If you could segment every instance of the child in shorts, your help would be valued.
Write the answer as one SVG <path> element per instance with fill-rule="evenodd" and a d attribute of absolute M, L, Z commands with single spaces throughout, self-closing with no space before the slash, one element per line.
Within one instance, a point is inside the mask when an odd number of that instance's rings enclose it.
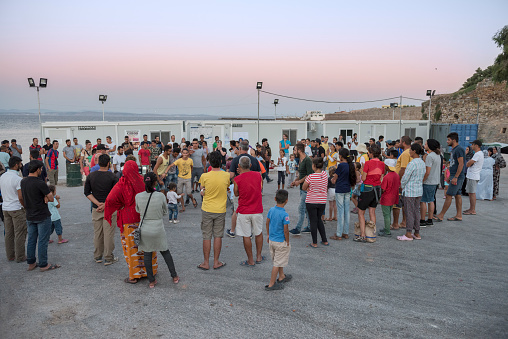
<path fill-rule="evenodd" d="M 177 188 L 177 184 L 171 181 L 168 185 L 168 189 L 167 198 L 168 203 L 169 221 L 174 223 L 175 224 L 181 222 L 177 219 L 178 217 L 178 199 L 182 198 L 183 193 L 182 195 L 178 195 L 176 192 Z"/>
<path fill-rule="evenodd" d="M 265 285 L 265 290 L 269 291 L 276 290 L 280 290 L 284 288 L 284 283 L 289 282 L 292 278 L 292 276 L 288 274 L 284 274 L 283 268 L 287 266 L 291 247 L 289 243 L 289 216 L 284 207 L 288 201 L 288 192 L 285 190 L 278 190 L 275 196 L 276 206 L 271 208 L 268 213 L 266 222 L 267 240 L 270 249 L 270 253 L 273 261 L 273 266 L 269 285 Z"/>
<path fill-rule="evenodd" d="M 48 202 L 48 208 L 51 214 L 51 231 L 50 236 L 55 230 L 58 237 L 58 244 L 68 243 L 68 240 L 62 237 L 63 229 L 62 231 L 61 217 L 58 211 L 60 207 L 60 196 L 56 194 L 56 185 L 49 185 L 49 189 L 54 197 L 54 202 Z M 49 243 L 53 243 L 53 240 L 49 240 Z"/>
<path fill-rule="evenodd" d="M 329 217 L 324 221 L 328 221 L 337 220 L 337 208 L 335 196 L 335 183 L 332 183 L 331 179 L 332 179 L 334 175 L 337 168 L 336 166 L 332 166 L 327 170 L 329 170 L 328 183 L 328 195 L 329 213 Z"/>

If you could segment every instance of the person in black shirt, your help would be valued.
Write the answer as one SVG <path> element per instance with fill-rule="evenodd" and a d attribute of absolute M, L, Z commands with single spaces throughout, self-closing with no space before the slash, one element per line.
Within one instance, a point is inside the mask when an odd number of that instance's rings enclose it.
<path fill-rule="evenodd" d="M 55 264 L 48 264 L 47 250 L 51 229 L 51 215 L 46 202 L 52 202 L 54 199 L 46 183 L 39 179 L 42 171 L 43 165 L 42 161 L 36 160 L 32 160 L 29 164 L 29 176 L 23 179 L 20 184 L 26 215 L 28 236 L 27 249 L 27 256 L 28 270 L 34 270 L 38 265 L 41 271 L 45 271 L 57 269 L 62 266 Z M 39 264 L 36 263 L 36 247 L 38 251 Z"/>
<path fill-rule="evenodd" d="M 114 243 L 114 239 L 116 220 L 116 212 L 113 216 L 111 226 L 104 218 L 104 209 L 107 196 L 118 180 L 116 176 L 109 170 L 110 166 L 110 158 L 108 154 L 99 155 L 99 165 L 100 169 L 87 176 L 84 189 L 84 194 L 92 203 L 92 218 L 94 226 L 94 243 L 95 249 L 94 254 L 94 258 L 97 263 L 102 263 L 104 256 L 104 265 L 108 266 L 118 261 L 118 257 L 114 257 L 113 252 L 115 247 Z"/>
<path fill-rule="evenodd" d="M 313 154 L 314 158 L 318 157 L 325 158 L 325 150 L 321 145 L 321 141 L 318 137 L 316 140 L 317 155 L 316 153 L 315 157 L 313 152 Z"/>
<path fill-rule="evenodd" d="M 30 163 L 26 163 L 22 168 L 22 173 L 23 177 L 28 177 L 29 175 L 29 167 Z M 30 153 L 30 160 L 38 160 L 39 156 L 39 151 L 35 150 L 31 150 Z M 42 168 L 41 175 L 39 178 L 43 180 L 45 182 L 47 182 L 47 175 L 45 167 L 43 166 Z"/>
<path fill-rule="evenodd" d="M 222 168 L 224 169 L 226 165 L 227 157 L 227 150 L 222 145 L 222 141 L 218 140 L 220 141 L 217 141 L 217 146 L 216 151 L 220 152 L 222 159 Z"/>
<path fill-rule="evenodd" d="M 44 154 L 46 155 L 47 153 L 53 146 L 51 142 L 51 139 L 50 138 L 46 138 L 46 140 L 45 138 L 46 144 L 41 147 L 44 149 L 43 155 Z"/>

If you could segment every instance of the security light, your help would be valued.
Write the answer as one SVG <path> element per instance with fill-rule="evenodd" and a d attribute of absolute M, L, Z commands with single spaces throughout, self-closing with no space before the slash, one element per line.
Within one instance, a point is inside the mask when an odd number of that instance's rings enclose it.
<path fill-rule="evenodd" d="M 433 90 L 432 95 L 433 97 L 435 95 L 435 91 L 437 90 Z"/>
<path fill-rule="evenodd" d="M 259 90 L 262 89 L 262 82 L 257 82 L 256 90 L 257 89 Z"/>
<path fill-rule="evenodd" d="M 42 88 L 43 88 L 47 87 L 47 79 L 45 78 L 40 78 L 40 82 L 39 86 Z"/>
<path fill-rule="evenodd" d="M 432 94 L 432 90 L 427 90 L 426 92 L 426 96 L 429 96 L 429 98 Z"/>
<path fill-rule="evenodd" d="M 34 78 L 28 78 L 28 82 L 30 87 L 35 87 L 35 83 L 33 79 Z"/>
<path fill-rule="evenodd" d="M 107 95 L 99 95 L 99 102 L 100 100 L 103 104 L 107 99 Z"/>
<path fill-rule="evenodd" d="M 277 105 L 279 101 L 279 99 L 274 99 L 274 105 Z"/>

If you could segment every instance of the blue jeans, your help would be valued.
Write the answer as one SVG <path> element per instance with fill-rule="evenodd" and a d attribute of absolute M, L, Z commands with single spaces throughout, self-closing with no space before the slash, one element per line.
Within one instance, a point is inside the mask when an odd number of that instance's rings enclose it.
<path fill-rule="evenodd" d="M 43 267 L 47 266 L 48 262 L 47 251 L 48 244 L 51 231 L 51 217 L 49 217 L 43 221 L 27 221 L 28 234 L 27 249 L 27 263 L 32 264 L 36 263 L 36 257 L 35 253 L 37 248 L 38 252 L 39 266 Z"/>
<path fill-rule="evenodd" d="M 51 227 L 51 231 L 50 236 L 56 229 L 56 234 L 58 235 L 62 235 L 62 228 L 61 219 L 57 219 L 59 220 L 52 221 Z"/>
<path fill-rule="evenodd" d="M 336 234 L 338 237 L 342 237 L 342 234 L 349 234 L 350 213 L 349 209 L 350 207 L 350 192 L 346 193 L 337 193 L 335 194 L 337 210 L 337 229 Z"/>
<path fill-rule="evenodd" d="M 300 189 L 300 201 L 298 209 L 299 213 L 299 217 L 298 222 L 295 228 L 299 231 L 300 231 L 305 219 L 306 216 L 308 221 L 308 226 L 306 227 L 310 228 L 310 221 L 305 201 L 307 196 L 307 191 L 304 191 Z"/>
<path fill-rule="evenodd" d="M 166 188 L 168 183 L 169 184 L 171 182 L 177 183 L 177 179 L 178 179 L 177 173 L 173 173 L 175 174 L 167 174 L 167 177 L 165 178 L 167 181 Z"/>
<path fill-rule="evenodd" d="M 168 206 L 169 216 L 169 220 L 172 220 L 174 217 L 174 220 L 177 220 L 178 218 L 178 206 L 177 204 L 169 203 Z"/>

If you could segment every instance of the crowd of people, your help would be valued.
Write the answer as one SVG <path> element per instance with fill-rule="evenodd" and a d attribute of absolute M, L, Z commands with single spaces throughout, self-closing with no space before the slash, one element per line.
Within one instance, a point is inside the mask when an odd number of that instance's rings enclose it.
<path fill-rule="evenodd" d="M 476 199 L 495 200 L 499 193 L 500 169 L 507 165 L 498 148 L 482 149 L 482 141 L 476 140 L 465 150 L 460 146 L 458 133 L 449 133 L 446 146 L 451 147 L 450 160 L 445 160 L 440 143 L 434 139 L 402 137 L 398 141 L 371 138 L 367 143 L 359 143 L 356 133 L 345 141 L 342 135 L 330 142 L 326 135 L 315 140 L 301 139 L 293 146 L 285 133 L 278 144 L 278 152 L 274 157 L 267 139 L 253 146 L 246 140 L 231 140 L 227 150 L 217 135 L 210 148 L 203 135 L 190 141 L 175 142 L 175 135 L 165 146 L 158 138 L 149 141 L 146 134 L 140 144 L 133 144 L 127 135 L 123 143 L 116 145 L 108 135 L 104 144 L 99 137 L 94 145 L 87 139 L 82 147 L 77 138 L 66 140 L 62 153 L 67 166 L 77 166 L 85 177 L 84 194 L 89 199 L 94 236 L 94 261 L 109 266 L 118 261 L 114 254 L 115 225 L 119 227 L 122 247 L 129 271 L 125 283 L 134 284 L 146 276 L 152 289 L 157 283 L 157 251 L 162 255 L 175 284 L 180 281 L 170 252 L 163 221 L 165 217 L 172 223 L 177 224 L 191 201 L 195 209 L 201 201 L 202 218 L 201 222 L 203 261 L 196 267 L 201 270 L 220 269 L 227 264 L 220 260 L 223 235 L 242 237 L 246 258 L 239 265 L 252 267 L 266 260 L 262 253 L 265 231 L 274 268 L 265 290 L 280 290 L 293 277 L 283 271 L 288 263 L 291 249 L 290 235 L 312 234 L 309 247 L 330 246 L 329 240 L 341 241 L 350 238 L 350 213 L 359 215 L 353 239 L 357 243 L 373 242 L 378 237 L 390 237 L 393 231 L 404 227 L 406 232 L 395 239 L 402 241 L 422 240 L 421 229 L 443 221 L 461 221 L 464 215 L 476 215 Z M 0 148 L 0 181 L 7 260 L 28 263 L 28 270 L 55 270 L 61 265 L 48 263 L 47 250 L 51 234 L 56 231 L 58 244 L 65 244 L 59 207 L 62 199 L 56 194 L 58 179 L 59 141 L 47 139 L 42 147 L 35 138 L 29 147 L 30 161 L 24 166 L 21 159 L 23 148 L 14 141 L 4 140 Z M 263 202 L 264 182 L 271 183 L 270 169 L 278 176 L 275 202 L 264 221 Z M 298 217 L 294 227 L 289 229 L 290 219 L 285 207 L 289 199 L 288 189 L 299 188 Z M 376 208 L 381 205 L 384 225 L 377 233 L 366 232 L 376 225 Z M 445 189 L 443 209 L 437 214 L 436 200 L 439 187 Z M 336 232 L 327 238 L 324 224 L 328 221 L 337 221 Z M 227 204 L 232 206 L 231 227 L 226 229 Z M 444 218 L 454 199 L 456 210 L 455 216 Z M 462 211 L 462 195 L 467 195 L 470 202 L 468 210 Z M 213 246 L 213 262 L 209 264 Z"/>

